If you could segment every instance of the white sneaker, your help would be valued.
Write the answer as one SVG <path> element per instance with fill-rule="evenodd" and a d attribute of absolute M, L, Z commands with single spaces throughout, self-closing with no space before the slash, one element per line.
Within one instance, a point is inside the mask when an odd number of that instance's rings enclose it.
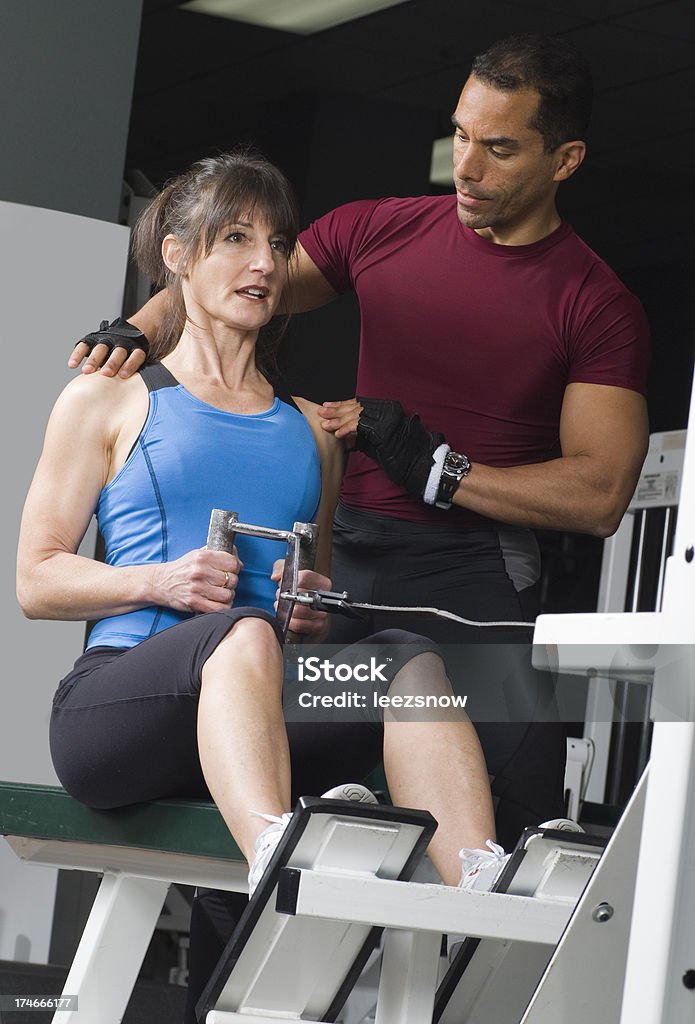
<path fill-rule="evenodd" d="M 585 831 L 579 824 L 572 820 L 567 818 L 557 818 L 541 823 L 539 827 L 544 828 L 572 832 L 577 832 L 581 833 Z"/>
<path fill-rule="evenodd" d="M 260 833 L 254 844 L 254 858 L 248 873 L 249 897 L 253 895 L 292 816 L 292 812 L 285 812 L 280 816 L 276 816 L 253 811 L 251 813 L 262 818 L 270 823 L 268 827 Z M 330 789 L 321 796 L 327 799 L 344 800 L 376 804 L 378 801 L 372 792 L 361 784 L 347 783 Z"/>
<path fill-rule="evenodd" d="M 253 895 L 292 816 L 291 812 L 284 813 L 280 816 L 275 816 L 254 811 L 250 812 L 272 823 L 260 833 L 254 844 L 254 858 L 250 867 L 248 876 L 249 898 Z"/>
<path fill-rule="evenodd" d="M 509 859 L 509 854 L 505 854 L 503 848 L 491 840 L 486 840 L 488 850 L 464 848 L 459 851 L 459 855 L 462 861 L 462 870 L 458 888 L 469 891 L 489 891 Z M 454 960 L 460 945 L 467 936 L 462 934 L 448 934 L 447 939 L 448 958 L 450 963 Z"/>
<path fill-rule="evenodd" d="M 458 852 L 462 862 L 462 873 L 459 887 L 468 890 L 489 891 L 509 859 L 509 854 L 505 854 L 503 848 L 489 839 L 486 843 L 488 850 L 472 849 L 465 848 Z M 539 827 L 549 829 L 579 833 L 585 831 L 579 824 L 568 818 L 557 818 L 541 823 Z"/>
<path fill-rule="evenodd" d="M 347 783 L 342 785 L 337 786 L 322 794 L 322 798 L 329 799 L 344 800 L 374 804 L 378 803 L 376 796 L 367 788 L 361 784 L 351 783 Z"/>
<path fill-rule="evenodd" d="M 488 850 L 464 848 L 459 851 L 459 855 L 462 861 L 462 872 L 459 887 L 466 890 L 489 891 L 509 859 L 509 854 L 505 854 L 503 848 L 491 840 L 486 840 Z"/>

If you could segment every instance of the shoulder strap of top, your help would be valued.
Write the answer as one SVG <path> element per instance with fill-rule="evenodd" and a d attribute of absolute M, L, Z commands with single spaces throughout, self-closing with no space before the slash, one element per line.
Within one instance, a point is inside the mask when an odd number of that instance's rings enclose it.
<path fill-rule="evenodd" d="M 284 386 L 279 386 L 275 388 L 275 394 L 278 399 L 301 413 L 301 411 L 294 400 L 288 389 Z"/>
<path fill-rule="evenodd" d="M 141 368 L 140 373 L 147 387 L 150 392 L 169 387 L 176 387 L 180 384 L 170 371 L 160 363 L 152 363 Z M 276 396 L 286 404 L 301 412 L 289 391 L 286 387 L 276 388 Z"/>
<path fill-rule="evenodd" d="M 169 387 L 177 387 L 179 383 L 170 371 L 160 363 L 154 363 L 143 367 L 139 372 L 150 392 Z"/>

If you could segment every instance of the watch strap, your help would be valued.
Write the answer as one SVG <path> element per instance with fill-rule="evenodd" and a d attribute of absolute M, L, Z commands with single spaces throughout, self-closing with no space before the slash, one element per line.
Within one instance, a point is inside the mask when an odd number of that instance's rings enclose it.
<path fill-rule="evenodd" d="M 470 460 L 464 455 L 450 450 L 445 457 L 436 498 L 435 505 L 440 508 L 447 509 L 451 507 L 452 500 L 461 481 L 470 471 L 471 467 Z"/>

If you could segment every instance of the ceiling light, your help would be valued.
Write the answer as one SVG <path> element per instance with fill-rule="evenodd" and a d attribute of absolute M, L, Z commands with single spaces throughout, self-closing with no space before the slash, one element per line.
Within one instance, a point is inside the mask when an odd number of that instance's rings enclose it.
<path fill-rule="evenodd" d="M 432 148 L 430 175 L 429 179 L 431 183 L 441 185 L 451 185 L 453 181 L 453 134 L 434 141 Z"/>
<path fill-rule="evenodd" d="M 312 34 L 402 3 L 404 0 L 190 0 L 179 5 L 184 10 L 216 16 L 299 34 Z"/>

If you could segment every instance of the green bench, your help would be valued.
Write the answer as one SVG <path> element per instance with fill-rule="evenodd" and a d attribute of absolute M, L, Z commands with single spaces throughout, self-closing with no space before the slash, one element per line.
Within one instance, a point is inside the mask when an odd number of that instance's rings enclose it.
<path fill-rule="evenodd" d="M 24 861 L 63 868 L 93 871 L 104 875 L 65 985 L 65 995 L 79 995 L 79 1017 L 61 1009 L 53 1016 L 54 1024 L 110 1024 L 121 1020 L 171 883 L 247 892 L 247 865 L 213 802 L 171 799 L 115 810 L 91 810 L 78 803 L 59 787 L 0 782 L 0 835 L 4 835 L 15 854 Z"/>
<path fill-rule="evenodd" d="M 0 782 L 0 834 L 71 843 L 92 843 L 135 848 L 163 850 L 171 853 L 235 861 L 244 860 L 215 805 L 211 802 L 177 799 L 165 799 L 114 810 L 93 810 L 72 799 L 61 787 Z"/>

